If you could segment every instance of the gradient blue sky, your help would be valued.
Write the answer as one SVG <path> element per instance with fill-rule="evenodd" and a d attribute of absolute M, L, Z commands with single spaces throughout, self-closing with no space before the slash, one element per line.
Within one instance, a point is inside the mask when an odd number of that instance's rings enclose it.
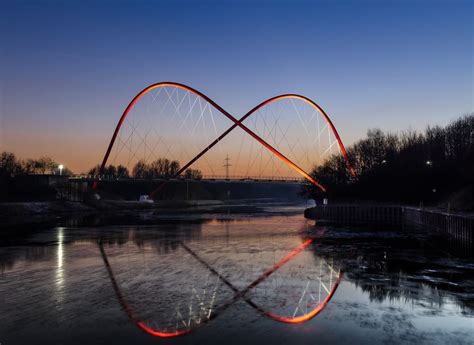
<path fill-rule="evenodd" d="M 422 129 L 429 124 L 446 124 L 452 119 L 473 110 L 473 2 L 467 1 L 287 1 L 171 1 L 167 2 L 61 1 L 1 1 L 0 9 L 0 149 L 12 151 L 25 158 L 48 154 L 79 172 L 100 161 L 117 120 L 132 97 L 149 83 L 169 80 L 188 84 L 207 94 L 232 113 L 239 116 L 264 99 L 278 94 L 292 92 L 303 94 L 318 102 L 331 116 L 346 145 L 364 136 L 368 128 L 379 127 L 386 130 Z"/>

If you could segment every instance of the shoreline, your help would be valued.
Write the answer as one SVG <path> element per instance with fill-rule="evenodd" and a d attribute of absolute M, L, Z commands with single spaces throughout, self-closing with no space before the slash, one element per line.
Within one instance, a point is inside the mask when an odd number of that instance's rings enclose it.
<path fill-rule="evenodd" d="M 6 202 L 0 203 L 0 223 L 5 227 L 21 227 L 29 224 L 54 223 L 75 219 L 99 217 L 134 218 L 145 213 L 154 215 L 178 213 L 195 214 L 218 213 L 229 213 L 230 209 L 234 213 L 262 213 L 264 207 L 279 205 L 301 205 L 302 211 L 306 205 L 292 201 L 272 199 L 273 200 L 262 199 L 223 200 L 197 200 L 187 201 L 183 200 L 148 203 L 133 201 L 104 200 L 92 203 L 59 200 L 55 201 L 25 202 Z"/>
<path fill-rule="evenodd" d="M 474 216 L 470 214 L 455 213 L 433 208 L 422 208 L 409 206 L 399 205 L 367 204 L 332 204 L 330 205 L 320 205 L 305 209 L 304 214 L 305 218 L 313 220 L 320 224 L 335 225 L 364 225 L 387 226 L 395 228 L 414 227 L 420 227 L 434 232 L 438 232 L 448 236 L 468 246 L 472 247 L 474 243 Z"/>

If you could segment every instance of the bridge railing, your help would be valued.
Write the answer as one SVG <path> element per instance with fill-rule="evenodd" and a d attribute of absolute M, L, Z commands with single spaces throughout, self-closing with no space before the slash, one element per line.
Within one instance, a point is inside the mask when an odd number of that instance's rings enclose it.
<path fill-rule="evenodd" d="M 275 176 L 252 176 L 236 175 L 232 176 L 220 175 L 204 175 L 201 179 L 208 180 L 229 180 L 252 181 L 271 181 L 294 182 L 299 182 L 303 179 L 297 177 Z"/>
<path fill-rule="evenodd" d="M 160 177 L 147 179 L 140 178 L 126 177 L 105 175 L 101 176 L 91 175 L 78 175 L 70 177 L 70 179 L 75 180 L 103 180 L 107 181 L 122 180 L 161 181 L 168 180 L 183 180 L 196 181 L 200 180 L 217 181 L 244 181 L 281 182 L 302 182 L 302 179 L 297 177 L 275 176 L 250 176 L 236 175 L 232 176 L 218 175 L 204 175 L 198 178 L 195 177 L 189 178 L 182 176 L 175 178 Z"/>

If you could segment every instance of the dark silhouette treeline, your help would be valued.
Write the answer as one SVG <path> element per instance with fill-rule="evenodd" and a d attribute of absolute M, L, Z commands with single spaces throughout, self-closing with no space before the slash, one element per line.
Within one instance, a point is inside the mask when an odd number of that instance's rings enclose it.
<path fill-rule="evenodd" d="M 104 171 L 102 172 L 102 176 L 106 178 L 129 178 L 130 176 L 129 171 L 125 166 L 121 165 L 116 166 L 112 165 L 107 165 L 109 166 L 104 167 Z M 88 175 L 95 177 L 100 175 L 100 165 L 95 166 L 89 170 Z"/>
<path fill-rule="evenodd" d="M 2 152 L 0 155 L 0 201 L 35 201 L 56 200 L 57 190 L 51 186 L 53 179 L 55 185 L 59 186 L 61 177 L 65 179 L 73 173 L 63 165 L 60 169 L 60 164 L 56 163 L 52 158 L 45 156 L 38 159 L 28 159 L 24 160 L 18 159 L 12 152 Z M 63 175 L 61 176 L 52 176 L 50 175 Z"/>
<path fill-rule="evenodd" d="M 47 156 L 44 156 L 38 159 L 30 159 L 22 160 L 17 158 L 14 153 L 4 151 L 0 155 L 0 177 L 11 177 L 19 175 L 40 174 L 51 174 L 56 175 L 60 173 L 59 168 L 59 164 L 51 158 Z M 71 171 L 64 166 L 60 174 L 68 176 L 73 174 Z"/>
<path fill-rule="evenodd" d="M 180 168 L 180 163 L 175 160 L 170 160 L 166 158 L 159 158 L 149 164 L 142 160 L 138 161 L 134 166 L 130 174 L 128 168 L 123 165 L 110 165 L 106 166 L 101 174 L 103 178 L 108 178 L 112 179 L 123 178 L 153 179 L 158 178 L 169 178 L 175 175 Z M 48 156 L 44 156 L 37 159 L 30 159 L 22 160 L 17 158 L 14 153 L 4 151 L 0 155 L 0 178 L 7 179 L 22 175 L 28 175 L 49 174 L 56 175 L 60 174 L 59 168 L 59 164 Z M 202 179 L 202 171 L 190 168 L 185 170 L 183 175 L 185 178 Z M 88 175 L 95 177 L 100 174 L 100 164 L 89 170 Z M 67 176 L 73 175 L 73 172 L 66 167 L 63 167 L 61 174 Z"/>
<path fill-rule="evenodd" d="M 439 206 L 447 206 L 459 209 L 472 210 L 472 189 L 474 177 L 474 112 L 456 120 L 444 127 L 436 126 L 427 128 L 421 133 L 410 130 L 396 134 L 383 132 L 379 129 L 370 129 L 365 137 L 346 149 L 356 173 L 355 177 L 350 175 L 342 155 L 333 155 L 321 165 L 314 168 L 311 174 L 327 188 L 326 196 L 310 186 L 305 186 L 305 192 L 316 199 L 327 197 L 340 200 L 368 200 L 415 204 L 422 203 Z"/>
<path fill-rule="evenodd" d="M 159 158 L 150 163 L 147 163 L 143 160 L 139 160 L 134 166 L 131 173 L 129 171 L 125 166 L 121 165 L 116 166 L 112 165 L 106 166 L 100 177 L 112 179 L 125 178 L 147 179 L 168 178 L 172 177 L 180 170 L 180 163 L 175 160 L 170 160 L 166 158 Z M 189 169 L 191 168 L 185 170 L 183 177 L 190 179 L 202 179 L 202 172 L 197 169 Z M 100 165 L 97 165 L 88 171 L 88 175 L 95 177 L 100 175 Z"/>

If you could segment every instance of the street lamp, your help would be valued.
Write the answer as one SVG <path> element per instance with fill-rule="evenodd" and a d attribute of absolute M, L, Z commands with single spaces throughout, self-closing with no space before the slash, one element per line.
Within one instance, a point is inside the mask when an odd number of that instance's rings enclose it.
<path fill-rule="evenodd" d="M 58 175 L 62 175 L 62 171 L 64 167 L 61 163 L 58 167 L 60 174 Z"/>
<path fill-rule="evenodd" d="M 427 166 L 431 166 L 432 165 L 432 161 L 428 160 L 427 159 L 426 164 Z"/>

